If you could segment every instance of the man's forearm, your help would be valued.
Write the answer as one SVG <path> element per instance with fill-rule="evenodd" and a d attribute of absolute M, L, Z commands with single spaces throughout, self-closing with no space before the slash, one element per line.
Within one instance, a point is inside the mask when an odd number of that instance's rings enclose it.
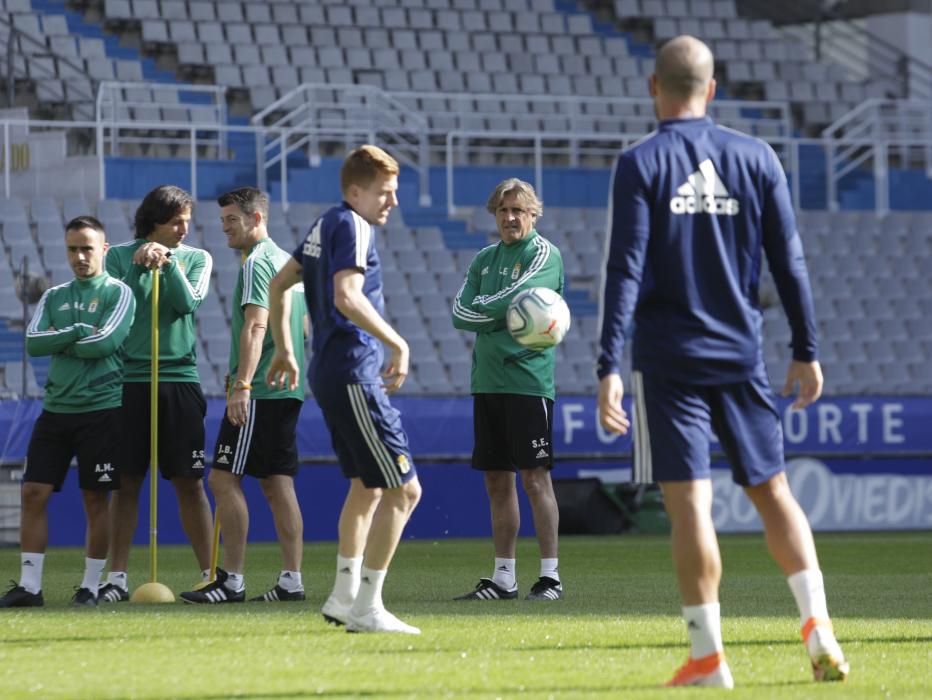
<path fill-rule="evenodd" d="M 294 352 L 291 335 L 288 331 L 288 320 L 285 312 L 286 302 L 286 295 L 290 293 L 289 289 L 282 288 L 273 282 L 269 291 L 269 318 L 268 323 L 276 350 L 292 354 Z"/>
<path fill-rule="evenodd" d="M 237 376 L 232 380 L 239 379 L 247 383 L 251 383 L 261 357 L 262 347 L 266 332 L 266 326 L 259 324 L 251 324 L 247 323 L 243 328 L 240 335 L 240 349 L 237 367 Z"/>

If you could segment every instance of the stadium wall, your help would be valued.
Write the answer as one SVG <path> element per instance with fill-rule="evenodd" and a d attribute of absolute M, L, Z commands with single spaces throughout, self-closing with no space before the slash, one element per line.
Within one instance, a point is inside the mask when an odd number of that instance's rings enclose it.
<path fill-rule="evenodd" d="M 817 530 L 932 529 L 932 432 L 927 429 L 932 417 L 932 400 L 918 397 L 828 397 L 804 411 L 791 411 L 786 400 L 780 402 L 791 485 Z M 482 479 L 467 466 L 471 447 L 471 399 L 463 397 L 399 397 L 394 401 L 402 412 L 424 488 L 424 497 L 405 535 L 411 538 L 490 537 L 488 506 Z M 554 479 L 598 479 L 607 486 L 630 480 L 631 439 L 605 434 L 597 424 L 594 398 L 587 396 L 561 396 L 555 407 L 554 450 L 560 461 L 554 471 Z M 336 523 L 347 485 L 332 457 L 328 434 L 316 403 L 307 401 L 298 428 L 300 455 L 305 464 L 295 482 L 305 519 L 305 537 L 309 540 L 335 540 Z M 713 447 L 714 520 L 720 531 L 757 531 L 761 526 L 743 492 L 732 484 L 726 462 Z M 8 468 L 20 466 L 24 458 L 32 425 L 42 406 L 38 400 L 0 402 L 0 457 Z M 50 512 L 50 540 L 57 545 L 81 545 L 84 518 L 73 469 L 62 494 L 55 497 Z M 251 541 L 275 540 L 272 518 L 253 479 L 244 480 L 251 509 Z M 159 517 L 160 542 L 183 543 L 174 494 L 164 484 L 160 490 Z M 222 400 L 210 400 L 207 423 L 209 449 L 213 444 L 225 405 Z M 529 506 L 522 492 L 522 535 L 533 534 Z M 135 541 L 141 545 L 147 541 L 148 513 L 142 511 Z"/>
<path fill-rule="evenodd" d="M 106 192 L 109 199 L 137 200 L 153 188 L 167 182 L 175 183 L 184 188 L 191 189 L 191 166 L 188 160 L 143 158 L 108 158 L 106 166 Z M 546 168 L 543 173 L 543 192 L 546 205 L 564 207 L 605 207 L 608 200 L 609 170 L 596 168 L 554 168 Z M 506 177 L 517 177 L 533 183 L 536 176 L 532 167 L 458 166 L 456 170 L 454 200 L 459 206 L 484 206 L 491 190 Z M 288 171 L 288 200 L 331 203 L 340 200 L 339 181 L 340 159 L 324 159 L 317 168 L 295 167 Z M 256 172 L 254 163 L 244 162 L 199 160 L 197 167 L 197 199 L 212 199 L 233 188 L 256 184 Z M 409 211 L 418 207 L 417 174 L 406 167 L 401 176 L 399 197 L 403 208 Z M 447 188 L 446 171 L 444 167 L 435 166 L 430 169 L 430 191 L 435 205 L 445 205 Z M 281 185 L 277 168 L 270 172 L 269 193 L 273 200 L 281 199 Z"/>
<path fill-rule="evenodd" d="M 181 159 L 135 158 L 107 158 L 105 181 L 107 198 L 136 201 L 154 187 L 170 182 L 192 190 L 190 161 Z M 609 169 L 547 167 L 542 170 L 542 193 L 545 206 L 603 208 L 608 202 Z M 482 207 L 493 188 L 506 177 L 518 177 L 535 184 L 535 173 L 532 167 L 460 165 L 454 171 L 454 204 L 459 207 Z M 323 159 L 318 167 L 311 168 L 297 161 L 288 172 L 288 200 L 294 202 L 332 203 L 340 200 L 339 181 L 340 159 Z M 197 166 L 197 199 L 213 199 L 232 188 L 257 184 L 255 164 L 244 160 L 224 161 L 199 160 Z M 890 168 L 890 209 L 903 211 L 932 209 L 932 184 L 924 170 Z M 804 209 L 825 209 L 827 205 L 824 154 L 813 147 L 802 147 L 801 156 L 804 163 L 800 206 Z M 875 207 L 875 183 L 870 173 L 857 169 L 839 182 L 839 203 L 843 210 L 869 210 Z M 400 180 L 399 199 L 406 216 L 419 212 L 418 174 L 412 168 L 403 168 Z M 431 211 L 446 214 L 447 174 L 445 167 L 433 166 L 429 173 L 429 188 L 434 207 Z M 269 172 L 268 190 L 272 200 L 282 200 L 282 189 L 278 167 Z"/>

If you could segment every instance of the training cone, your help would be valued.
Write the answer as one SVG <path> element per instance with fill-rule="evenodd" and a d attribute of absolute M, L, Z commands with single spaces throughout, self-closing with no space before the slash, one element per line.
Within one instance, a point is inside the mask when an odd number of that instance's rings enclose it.
<path fill-rule="evenodd" d="M 203 581 L 199 582 L 192 587 L 192 590 L 196 591 L 204 588 L 212 583 L 212 580 L 206 580 L 208 581 Z"/>
<path fill-rule="evenodd" d="M 130 600 L 133 603 L 145 604 L 164 603 L 171 603 L 175 602 L 175 597 L 171 590 L 164 584 L 157 582 L 148 582 L 137 588 L 131 595 Z"/>

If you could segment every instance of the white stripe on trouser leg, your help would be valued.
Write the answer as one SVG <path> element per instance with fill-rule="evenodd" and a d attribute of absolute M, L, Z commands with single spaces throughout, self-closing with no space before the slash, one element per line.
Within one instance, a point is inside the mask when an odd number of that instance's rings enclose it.
<path fill-rule="evenodd" d="M 231 472 L 238 475 L 244 474 L 254 429 L 256 409 L 256 399 L 251 399 L 249 405 L 246 424 L 240 427 L 237 442 L 237 447 L 234 455 L 233 464 Z"/>
<path fill-rule="evenodd" d="M 547 398 L 541 397 L 542 404 L 544 412 L 545 420 L 545 427 L 549 427 L 550 418 L 546 399 Z"/>
<path fill-rule="evenodd" d="M 365 394 L 361 385 L 352 384 L 347 386 L 350 403 L 359 428 L 369 449 L 385 480 L 387 487 L 394 488 L 401 486 L 401 481 L 397 473 L 390 453 L 379 437 L 367 405 Z"/>
<path fill-rule="evenodd" d="M 634 482 L 639 483 L 649 483 L 653 482 L 652 469 L 652 458 L 642 372 L 632 372 L 632 380 L 635 397 L 634 416 L 635 427 L 634 440 Z"/>

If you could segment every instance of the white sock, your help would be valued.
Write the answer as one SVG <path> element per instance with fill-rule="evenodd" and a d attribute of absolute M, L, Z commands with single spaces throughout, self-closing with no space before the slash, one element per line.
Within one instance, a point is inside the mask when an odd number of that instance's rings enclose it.
<path fill-rule="evenodd" d="M 96 595 L 99 587 L 101 576 L 106 564 L 106 559 L 97 559 L 85 557 L 85 566 L 84 577 L 80 587 L 85 588 L 91 591 Z"/>
<path fill-rule="evenodd" d="M 380 609 L 384 607 L 382 600 L 382 590 L 387 570 L 375 570 L 362 566 L 361 570 L 359 589 L 352 607 L 352 612 L 358 615 L 363 614 L 371 609 Z"/>
<path fill-rule="evenodd" d="M 117 572 L 111 571 L 106 578 L 107 583 L 112 584 L 124 590 L 124 591 L 128 590 L 128 578 L 126 572 Z"/>
<path fill-rule="evenodd" d="M 283 589 L 289 592 L 303 591 L 302 574 L 298 571 L 281 570 L 278 580 L 278 585 Z"/>
<path fill-rule="evenodd" d="M 45 553 L 35 553 L 21 552 L 21 575 L 19 585 L 23 587 L 27 592 L 34 594 L 39 593 L 42 587 L 42 582 Z"/>
<path fill-rule="evenodd" d="M 360 585 L 360 580 L 363 556 L 349 558 L 338 555 L 336 575 L 333 589 L 331 595 L 339 601 L 345 604 L 351 605 L 357 596 Z"/>
<path fill-rule="evenodd" d="M 559 582 L 560 580 L 558 569 L 558 558 L 554 557 L 554 558 L 541 558 L 540 577 L 548 577 Z"/>
<path fill-rule="evenodd" d="M 502 558 L 496 557 L 494 561 L 494 569 L 492 579 L 497 585 L 506 590 L 512 590 L 516 585 L 516 559 L 512 558 Z"/>
<path fill-rule="evenodd" d="M 691 648 L 690 657 L 695 660 L 723 650 L 720 613 L 720 604 L 717 602 L 700 605 L 682 607 L 683 616 L 691 642 Z"/>
<path fill-rule="evenodd" d="M 829 620 L 822 573 L 819 569 L 807 569 L 798 572 L 788 577 L 787 581 L 795 599 L 799 610 L 801 627 L 811 617 Z"/>
<path fill-rule="evenodd" d="M 244 576 L 243 574 L 228 572 L 228 577 L 223 586 L 232 592 L 238 592 L 244 589 Z"/>

